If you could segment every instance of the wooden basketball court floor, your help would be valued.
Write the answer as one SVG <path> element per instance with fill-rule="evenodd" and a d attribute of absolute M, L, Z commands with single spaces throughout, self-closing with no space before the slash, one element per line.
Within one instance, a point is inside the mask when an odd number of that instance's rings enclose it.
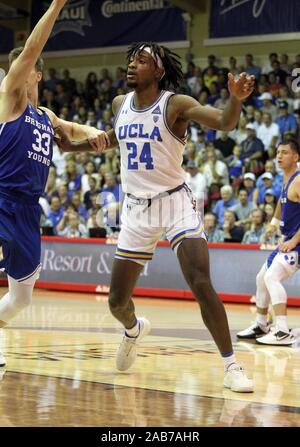
<path fill-rule="evenodd" d="M 32 306 L 22 312 L 5 331 L 4 350 L 7 360 L 7 367 L 0 370 L 0 426 L 47 426 L 150 427 L 283 426 L 300 426 L 300 342 L 293 347 L 271 347 L 236 341 L 235 333 L 248 325 L 253 318 L 254 306 L 231 304 L 226 307 L 235 348 L 237 356 L 254 380 L 255 392 L 251 394 L 234 393 L 222 387 L 223 365 L 216 348 L 202 322 L 196 303 L 190 301 L 135 298 L 137 314 L 147 316 L 152 323 L 152 333 L 140 344 L 138 360 L 129 371 L 121 373 L 115 369 L 115 354 L 122 337 L 120 324 L 109 314 L 106 296 L 36 290 Z M 300 308 L 289 308 L 289 320 L 291 328 L 299 326 Z M 0 297 L 6 292 L 2 287 Z"/>

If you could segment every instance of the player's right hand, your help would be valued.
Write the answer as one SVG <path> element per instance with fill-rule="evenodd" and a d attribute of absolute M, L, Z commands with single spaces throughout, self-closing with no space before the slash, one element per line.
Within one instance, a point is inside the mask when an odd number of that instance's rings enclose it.
<path fill-rule="evenodd" d="M 68 136 L 64 130 L 61 126 L 58 126 L 54 128 L 55 135 L 54 133 L 54 140 L 56 143 L 59 149 L 61 154 L 64 152 L 70 151 L 69 150 L 72 144 Z"/>

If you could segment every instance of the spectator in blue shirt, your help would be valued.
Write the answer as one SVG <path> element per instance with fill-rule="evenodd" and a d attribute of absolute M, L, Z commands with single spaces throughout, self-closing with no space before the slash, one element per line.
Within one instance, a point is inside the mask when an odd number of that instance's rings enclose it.
<path fill-rule="evenodd" d="M 234 181 L 242 176 L 243 162 L 241 159 L 241 148 L 239 145 L 235 145 L 233 149 L 233 154 L 229 156 L 228 161 L 227 159 L 227 164 L 229 168 L 229 175 L 231 180 Z"/>
<path fill-rule="evenodd" d="M 62 205 L 61 206 L 61 201 L 59 197 L 55 196 L 54 195 L 51 199 L 51 204 L 50 206 L 51 210 L 47 217 L 52 223 L 54 230 L 56 230 L 56 227 L 61 220 L 64 214 L 64 209 Z"/>
<path fill-rule="evenodd" d="M 264 212 L 260 209 L 255 209 L 257 210 L 253 210 L 250 214 L 251 225 L 250 230 L 246 231 L 242 240 L 242 243 L 247 244 L 257 244 L 261 243 L 265 232 L 264 225 Z"/>
<path fill-rule="evenodd" d="M 81 192 L 79 191 L 75 191 L 73 194 L 71 202 L 72 206 L 73 204 L 74 209 L 78 214 L 81 220 L 81 222 L 85 223 L 87 221 L 88 217 L 88 212 L 87 210 L 81 201 Z"/>
<path fill-rule="evenodd" d="M 218 224 L 219 226 L 223 226 L 224 222 L 224 213 L 230 208 L 239 203 L 236 199 L 233 198 L 233 191 L 231 186 L 227 185 L 225 185 L 220 189 L 221 199 L 217 201 L 213 210 L 213 211 L 217 216 L 218 220 Z"/>
<path fill-rule="evenodd" d="M 282 172 L 276 172 L 276 166 L 273 160 L 267 160 L 265 164 L 265 172 L 270 172 L 273 176 L 273 184 L 275 189 L 277 190 L 281 190 L 283 183 L 283 176 Z M 263 174 L 257 179 L 256 184 L 256 188 L 261 188 L 263 185 L 263 180 L 262 178 Z"/>
<path fill-rule="evenodd" d="M 294 115 L 288 113 L 288 103 L 285 101 L 281 101 L 278 106 L 279 116 L 277 117 L 275 122 L 277 123 L 280 129 L 281 136 L 284 137 L 285 134 L 291 134 L 295 136 L 297 132 L 297 121 Z"/>
<path fill-rule="evenodd" d="M 254 193 L 253 198 L 253 199 L 256 204 L 264 204 L 266 190 L 271 189 L 273 190 L 276 196 L 276 200 L 278 200 L 280 196 L 281 192 L 281 189 L 277 187 L 277 186 L 273 184 L 273 175 L 269 172 L 265 172 L 261 177 L 262 179 L 262 183 L 263 183 L 258 189 L 257 187 Z"/>
<path fill-rule="evenodd" d="M 259 79 L 261 71 L 261 68 L 253 64 L 253 55 L 251 54 L 246 54 L 245 59 L 246 61 L 245 72 L 250 75 L 254 75 L 257 80 Z"/>

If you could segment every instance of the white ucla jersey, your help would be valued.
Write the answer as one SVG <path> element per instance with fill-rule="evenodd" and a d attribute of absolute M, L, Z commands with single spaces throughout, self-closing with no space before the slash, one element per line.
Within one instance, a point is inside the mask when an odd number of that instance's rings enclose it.
<path fill-rule="evenodd" d="M 173 94 L 172 92 L 162 91 L 156 101 L 150 106 L 144 109 L 138 110 L 134 108 L 134 91 L 125 96 L 115 121 L 115 133 L 119 143 L 121 158 L 121 175 L 123 191 L 140 198 L 150 198 L 158 194 L 174 188 L 184 183 L 186 174 L 182 167 L 183 153 L 186 141 L 175 136 L 169 128 L 167 123 L 166 112 L 168 101 Z"/>

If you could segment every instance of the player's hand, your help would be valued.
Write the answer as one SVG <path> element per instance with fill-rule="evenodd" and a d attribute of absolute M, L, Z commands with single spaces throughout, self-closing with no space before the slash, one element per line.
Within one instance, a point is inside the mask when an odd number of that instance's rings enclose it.
<path fill-rule="evenodd" d="M 292 238 L 291 240 L 284 242 L 281 245 L 280 243 L 279 250 L 280 252 L 284 252 L 284 253 L 292 251 L 296 246 L 297 244 Z"/>
<path fill-rule="evenodd" d="M 255 83 L 255 78 L 254 76 L 246 75 L 248 74 L 244 72 L 237 76 L 239 77 L 234 77 L 232 73 L 228 73 L 228 88 L 232 96 L 233 96 L 239 100 L 242 100 L 246 98 L 253 92 Z"/>
<path fill-rule="evenodd" d="M 64 130 L 61 126 L 57 126 L 54 130 L 55 134 L 54 135 L 54 140 L 56 143 L 58 147 L 61 154 L 65 152 L 69 151 L 72 144 L 68 136 Z"/>
<path fill-rule="evenodd" d="M 110 141 L 108 136 L 106 132 L 98 130 L 94 128 L 91 128 L 89 132 L 87 133 L 87 137 L 88 141 L 93 149 L 97 152 L 101 152 L 100 153 L 108 147 L 109 147 Z"/>

